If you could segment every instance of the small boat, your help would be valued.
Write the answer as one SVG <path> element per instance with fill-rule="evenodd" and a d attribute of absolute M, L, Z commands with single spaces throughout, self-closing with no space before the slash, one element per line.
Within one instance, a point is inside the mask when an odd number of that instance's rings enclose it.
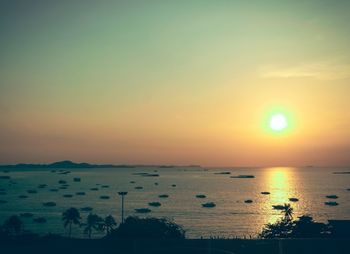
<path fill-rule="evenodd" d="M 58 183 L 61 184 L 65 184 L 68 183 L 64 180 L 59 180 Z"/>
<path fill-rule="evenodd" d="M 57 189 L 50 189 L 51 192 L 56 192 L 60 190 Z"/>
<path fill-rule="evenodd" d="M 339 197 L 336 195 L 327 195 L 326 198 L 332 199 L 336 199 Z"/>
<path fill-rule="evenodd" d="M 161 206 L 161 203 L 159 202 L 149 202 L 148 204 L 150 205 L 148 206 L 159 207 Z"/>
<path fill-rule="evenodd" d="M 284 210 L 285 208 L 285 206 L 283 205 L 272 205 L 273 209 L 278 210 Z"/>
<path fill-rule="evenodd" d="M 298 202 L 300 200 L 297 198 L 289 198 L 289 201 L 294 202 Z"/>
<path fill-rule="evenodd" d="M 155 185 L 157 185 L 155 186 L 159 185 L 156 181 L 154 184 Z"/>
<path fill-rule="evenodd" d="M 168 198 L 170 196 L 166 194 L 162 194 L 162 195 L 157 196 L 160 198 Z"/>
<path fill-rule="evenodd" d="M 173 184 L 170 186 L 175 187 L 176 187 L 176 184 Z"/>
<path fill-rule="evenodd" d="M 238 175 L 236 176 L 232 176 L 229 178 L 244 178 L 242 179 L 247 178 L 255 178 L 255 176 L 253 175 Z"/>
<path fill-rule="evenodd" d="M 24 199 L 29 197 L 26 195 L 19 195 L 18 198 Z"/>
<path fill-rule="evenodd" d="M 73 181 L 76 182 L 80 182 L 81 180 L 81 178 L 80 177 L 77 177 L 73 178 Z"/>
<path fill-rule="evenodd" d="M 79 209 L 82 210 L 80 211 L 87 212 L 92 211 L 94 209 L 91 207 L 83 207 Z"/>
<path fill-rule="evenodd" d="M 33 217 L 33 214 L 28 212 L 24 212 L 26 213 L 22 213 L 21 212 L 20 217 L 22 217 L 26 218 Z"/>
<path fill-rule="evenodd" d="M 110 197 L 106 195 L 102 195 L 104 196 L 100 196 L 100 199 L 110 199 Z"/>
<path fill-rule="evenodd" d="M 80 195 L 81 196 L 87 194 L 84 192 L 76 192 L 76 195 Z"/>
<path fill-rule="evenodd" d="M 91 191 L 98 191 L 100 189 L 93 187 L 95 188 L 90 188 Z"/>
<path fill-rule="evenodd" d="M 38 192 L 35 190 L 27 190 L 27 193 L 32 194 L 36 194 Z"/>
<path fill-rule="evenodd" d="M 216 204 L 213 202 L 210 202 L 202 204 L 202 207 L 207 208 L 211 208 L 216 207 Z"/>
<path fill-rule="evenodd" d="M 269 192 L 261 192 L 261 194 L 265 195 L 269 195 L 271 193 Z"/>
<path fill-rule="evenodd" d="M 225 172 L 216 172 L 213 174 L 220 175 L 228 175 L 232 173 L 228 171 L 223 171 Z"/>
<path fill-rule="evenodd" d="M 103 185 L 100 187 L 105 188 L 109 188 L 109 185 Z"/>
<path fill-rule="evenodd" d="M 63 197 L 68 198 L 72 198 L 74 196 L 71 194 L 64 194 Z"/>
<path fill-rule="evenodd" d="M 47 184 L 40 184 L 39 183 L 38 188 L 43 188 L 47 187 Z"/>
<path fill-rule="evenodd" d="M 244 201 L 246 203 L 253 203 L 253 200 L 249 199 Z"/>
<path fill-rule="evenodd" d="M 201 199 L 206 198 L 206 195 L 202 194 L 198 194 L 197 196 L 196 194 L 196 198 L 200 198 Z"/>
<path fill-rule="evenodd" d="M 134 208 L 135 212 L 140 213 L 149 213 L 152 211 L 150 209 L 146 208 L 137 208 L 139 209 L 135 209 Z"/>
<path fill-rule="evenodd" d="M 66 186 L 63 186 L 59 187 L 59 189 L 67 189 L 67 187 Z"/>
<path fill-rule="evenodd" d="M 140 190 L 144 188 L 141 186 L 136 186 L 135 189 Z"/>
<path fill-rule="evenodd" d="M 33 221 L 37 223 L 45 223 L 48 221 L 43 217 L 37 217 L 39 218 L 34 218 Z"/>
<path fill-rule="evenodd" d="M 329 202 L 325 202 L 324 204 L 330 206 L 336 206 L 339 204 L 337 202 L 331 201 L 327 201 Z"/>
<path fill-rule="evenodd" d="M 44 201 L 43 206 L 49 207 L 53 207 L 57 205 L 56 204 L 55 202 L 45 202 Z"/>

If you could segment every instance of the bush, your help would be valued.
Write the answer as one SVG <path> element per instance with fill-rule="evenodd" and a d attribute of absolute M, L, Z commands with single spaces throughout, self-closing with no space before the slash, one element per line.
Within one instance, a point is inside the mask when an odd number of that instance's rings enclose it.
<path fill-rule="evenodd" d="M 140 238 L 146 238 L 169 239 L 185 239 L 185 232 L 183 228 L 175 223 L 164 218 L 160 219 L 156 218 L 148 218 L 128 217 L 123 224 L 120 224 L 118 228 L 112 231 L 110 235 L 106 238 L 131 238 L 135 239 Z"/>

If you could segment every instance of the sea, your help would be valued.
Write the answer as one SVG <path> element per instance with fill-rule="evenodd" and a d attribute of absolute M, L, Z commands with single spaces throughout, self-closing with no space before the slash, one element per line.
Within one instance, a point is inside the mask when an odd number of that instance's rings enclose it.
<path fill-rule="evenodd" d="M 71 207 L 77 208 L 92 207 L 91 212 L 101 216 L 113 215 L 117 222 L 121 223 L 121 197 L 117 193 L 125 190 L 124 209 L 125 217 L 131 216 L 167 218 L 182 226 L 186 231 L 187 238 L 207 238 L 211 237 L 234 238 L 256 238 L 266 224 L 275 222 L 282 217 L 281 211 L 273 208 L 274 205 L 292 204 L 295 218 L 304 215 L 312 216 L 316 221 L 325 222 L 332 219 L 350 219 L 350 174 L 338 173 L 350 171 L 346 168 L 328 168 L 310 167 L 298 168 L 284 167 L 262 168 L 213 168 L 191 167 L 128 167 L 124 168 L 42 169 L 10 169 L 2 168 L 0 172 L 0 223 L 4 222 L 8 217 L 15 214 L 32 213 L 34 217 L 22 217 L 25 229 L 40 234 L 49 233 L 67 235 L 67 230 L 63 227 L 62 212 Z M 85 237 L 82 227 L 74 226 L 72 230 L 74 237 Z M 89 212 L 80 210 L 83 223 Z M 35 218 L 45 217 L 46 223 L 35 222 Z M 138 213 L 140 207 L 149 209 L 148 213 Z M 54 202 L 56 206 L 44 206 L 45 202 Z M 159 202 L 161 206 L 155 207 L 150 205 L 151 202 Z M 92 237 L 101 237 L 101 232 L 94 232 Z M 212 207 L 203 207 L 203 203 L 213 203 Z M 337 205 L 327 205 L 326 202 L 336 202 Z M 86 195 L 76 195 L 82 191 Z"/>

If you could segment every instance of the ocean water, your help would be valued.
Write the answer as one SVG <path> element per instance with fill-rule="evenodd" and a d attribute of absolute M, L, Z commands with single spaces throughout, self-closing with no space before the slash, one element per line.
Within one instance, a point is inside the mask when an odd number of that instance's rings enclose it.
<path fill-rule="evenodd" d="M 169 168 L 145 167 L 130 168 L 84 169 L 67 169 L 72 173 L 59 175 L 59 171 L 51 172 L 52 169 L 9 170 L 11 172 L 0 172 L 0 176 L 10 176 L 10 179 L 0 179 L 0 199 L 8 202 L 0 205 L 0 224 L 10 215 L 28 212 L 33 213 L 35 217 L 45 217 L 48 222 L 41 224 L 35 223 L 32 218 L 23 218 L 25 228 L 38 233 L 53 233 L 66 234 L 61 218 L 63 211 L 70 207 L 82 208 L 88 206 L 93 207 L 93 212 L 102 216 L 113 215 L 119 223 L 121 219 L 121 200 L 117 193 L 121 191 L 128 191 L 125 201 L 125 215 L 161 217 L 167 217 L 184 227 L 187 237 L 191 238 L 208 237 L 243 237 L 256 236 L 266 223 L 273 222 L 281 217 L 281 212 L 273 209 L 272 205 L 290 203 L 294 209 L 294 217 L 306 214 L 310 215 L 316 220 L 325 222 L 329 219 L 350 219 L 350 183 L 350 174 L 333 174 L 333 172 L 346 171 L 350 170 L 342 168 L 202 168 L 191 167 L 187 168 L 181 167 Z M 69 186 L 56 192 L 51 192 L 50 189 L 60 187 L 59 180 L 65 180 Z M 78 237 L 84 237 L 82 228 L 74 227 L 73 234 Z M 147 214 L 139 214 L 134 211 L 138 208 L 148 208 L 152 211 Z M 214 202 L 216 207 L 203 209 L 202 204 L 207 202 Z M 159 174 L 159 177 L 145 177 L 134 173 L 146 173 Z M 229 178 L 235 175 L 254 175 L 256 178 Z M 160 201 L 161 207 L 149 207 L 148 202 Z M 44 207 L 42 202 L 56 202 L 56 207 Z M 327 201 L 336 201 L 339 206 L 328 206 L 323 203 Z M 325 197 L 329 195 L 337 195 L 338 199 L 332 200 Z M 75 192 L 86 192 L 85 196 L 75 196 Z M 83 222 L 89 212 L 81 212 Z M 207 195 L 205 199 L 195 198 L 199 194 Z M 37 193 L 28 194 L 27 190 L 37 189 Z M 80 177 L 82 182 L 74 182 L 73 177 Z M 100 199 L 101 195 L 108 195 L 111 199 Z M 289 198 L 298 198 L 299 202 L 290 202 Z M 158 198 L 162 194 L 168 194 L 169 198 Z M 18 195 L 28 195 L 27 199 L 20 199 Z M 66 194 L 73 194 L 71 198 L 62 197 Z M 270 192 L 270 195 L 261 195 L 263 191 Z M 48 184 L 43 188 L 37 188 L 41 184 Z M 252 203 L 248 204 L 243 201 L 251 199 Z M 217 174 L 224 171 L 232 174 Z M 138 185 L 144 189 L 135 189 Z M 90 188 L 98 188 L 97 191 Z"/>

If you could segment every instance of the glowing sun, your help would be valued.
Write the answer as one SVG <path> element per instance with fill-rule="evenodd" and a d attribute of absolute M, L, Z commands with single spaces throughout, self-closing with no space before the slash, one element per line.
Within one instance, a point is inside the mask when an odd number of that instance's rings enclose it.
<path fill-rule="evenodd" d="M 284 114 L 280 113 L 277 113 L 277 114 L 272 115 L 269 122 L 269 127 L 274 131 L 282 131 L 288 127 L 288 122 L 287 118 Z"/>

